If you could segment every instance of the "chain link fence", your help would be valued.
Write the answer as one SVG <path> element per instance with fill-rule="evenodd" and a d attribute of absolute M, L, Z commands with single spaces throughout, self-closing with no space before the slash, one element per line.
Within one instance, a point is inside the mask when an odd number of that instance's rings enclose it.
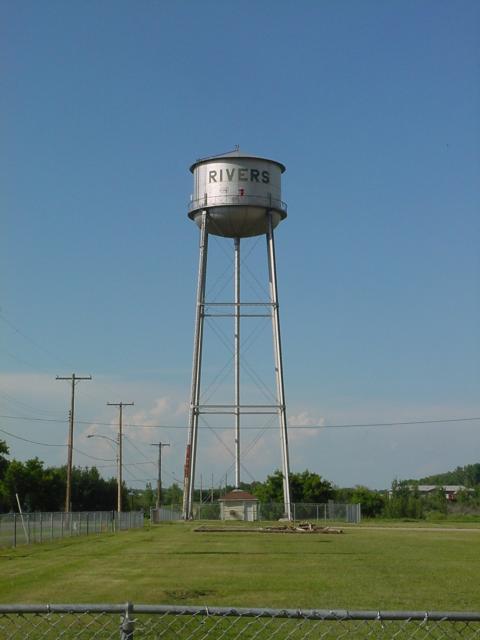
<path fill-rule="evenodd" d="M 326 524 L 334 522 L 359 523 L 361 519 L 361 504 L 342 504 L 330 502 L 328 503 L 292 503 L 291 512 L 294 521 L 307 520 Z M 285 511 L 283 503 L 259 503 L 255 511 L 255 519 L 259 521 L 276 521 L 284 517 Z M 219 502 L 210 502 L 206 503 L 194 503 L 193 508 L 193 516 L 195 520 L 220 520 L 222 512 Z M 153 523 L 178 520 L 182 518 L 182 505 L 165 505 L 158 509 L 151 509 L 151 519 Z M 236 509 L 233 519 L 248 519 L 242 516 L 240 512 Z"/>
<path fill-rule="evenodd" d="M 142 511 L 121 512 L 111 511 L 94 511 L 90 512 L 43 512 L 16 514 L 17 513 L 0 514 L 0 547 L 15 547 L 19 545 L 46 542 L 61 538 L 111 532 L 136 528 L 142 528 L 144 524 L 144 516 Z"/>
<path fill-rule="evenodd" d="M 315 610 L 244 609 L 142 605 L 0 605 L 0 637 L 4 640 L 44 639 L 49 640 L 66 639 L 99 640 L 176 640 L 180 639 L 225 640 L 332 640 L 336 639 L 403 640 L 444 640 L 452 638 L 475 639 L 480 638 L 480 613 L 439 612 Z"/>
<path fill-rule="evenodd" d="M 165 505 L 158 509 L 152 508 L 150 510 L 150 519 L 152 523 L 156 524 L 160 522 L 168 521 L 169 522 L 182 520 L 182 505 Z"/>

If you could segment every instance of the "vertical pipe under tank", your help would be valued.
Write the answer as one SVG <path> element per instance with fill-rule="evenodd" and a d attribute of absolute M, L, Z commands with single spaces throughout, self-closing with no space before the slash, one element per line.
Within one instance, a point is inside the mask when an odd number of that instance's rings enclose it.
<path fill-rule="evenodd" d="M 240 489 L 240 238 L 234 238 L 234 317 L 235 321 L 234 326 L 234 361 L 235 377 L 234 381 L 235 391 L 235 397 L 234 401 L 235 407 L 235 488 Z"/>

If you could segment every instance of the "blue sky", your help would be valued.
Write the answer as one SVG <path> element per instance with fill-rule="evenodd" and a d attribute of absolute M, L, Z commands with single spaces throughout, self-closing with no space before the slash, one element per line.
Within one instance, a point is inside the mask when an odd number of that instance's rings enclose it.
<path fill-rule="evenodd" d="M 198 231 L 186 216 L 192 181 L 188 166 L 199 157 L 224 152 L 238 144 L 246 151 L 285 163 L 283 191 L 290 213 L 276 233 L 287 405 L 291 426 L 328 425 L 319 429 L 291 429 L 291 469 L 311 469 L 341 486 L 387 487 L 395 477 L 416 477 L 479 461 L 480 421 L 375 427 L 332 428 L 336 425 L 479 417 L 479 214 L 480 193 L 479 4 L 473 1 L 373 2 L 105 2 L 1 2 L 1 189 L 0 414 L 0 426 L 14 456 L 22 460 L 37 455 L 48 464 L 64 463 L 69 390 L 55 375 L 92 375 L 94 380 L 77 385 L 76 465 L 100 464 L 105 474 L 114 474 L 108 441 L 85 439 L 89 433 L 115 434 L 116 413 L 105 402 L 136 401 L 127 414 L 132 424 L 167 425 L 166 429 L 129 427 L 125 451 L 126 481 L 137 488 L 156 475 L 153 442 L 170 441 L 164 460 L 166 483 L 182 476 L 189 395 L 198 244 Z M 246 479 L 262 479 L 280 465 L 277 431 L 268 430 L 245 457 Z M 209 431 L 202 438 L 198 473 L 218 483 L 231 466 L 230 454 Z M 271 354 L 268 326 L 251 355 Z M 261 270 L 263 242 L 253 245 L 254 263 Z M 244 436 L 247 445 L 258 433 L 253 430 Z M 223 247 L 216 240 L 212 248 L 222 256 Z M 61 446 L 42 446 L 17 438 Z"/>

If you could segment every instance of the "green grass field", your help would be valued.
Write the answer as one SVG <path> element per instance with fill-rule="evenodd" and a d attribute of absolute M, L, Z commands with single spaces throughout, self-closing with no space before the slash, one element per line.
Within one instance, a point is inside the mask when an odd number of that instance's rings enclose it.
<path fill-rule="evenodd" d="M 0 603 L 117 603 L 129 600 L 137 603 L 267 607 L 428 610 L 479 610 L 480 582 L 478 578 L 480 551 L 480 530 L 476 528 L 459 530 L 351 527 L 345 528 L 343 535 L 290 535 L 251 533 L 195 533 L 193 523 L 161 524 L 145 530 L 70 539 L 39 545 L 0 550 Z"/>

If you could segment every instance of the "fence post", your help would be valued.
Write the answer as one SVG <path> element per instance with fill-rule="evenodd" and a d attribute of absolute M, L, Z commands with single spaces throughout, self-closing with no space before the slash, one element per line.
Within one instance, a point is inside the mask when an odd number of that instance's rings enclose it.
<path fill-rule="evenodd" d="M 43 541 L 43 523 L 42 512 L 40 512 L 40 543 L 44 542 Z"/>
<path fill-rule="evenodd" d="M 16 547 L 17 539 L 17 522 L 16 513 L 13 514 L 14 520 L 14 524 L 13 541 L 13 545 L 14 549 Z"/>
<path fill-rule="evenodd" d="M 120 635 L 120 640 L 134 640 L 134 620 L 130 617 L 133 611 L 133 607 L 132 603 L 127 602 L 125 608 L 125 613 L 121 616 Z"/>

